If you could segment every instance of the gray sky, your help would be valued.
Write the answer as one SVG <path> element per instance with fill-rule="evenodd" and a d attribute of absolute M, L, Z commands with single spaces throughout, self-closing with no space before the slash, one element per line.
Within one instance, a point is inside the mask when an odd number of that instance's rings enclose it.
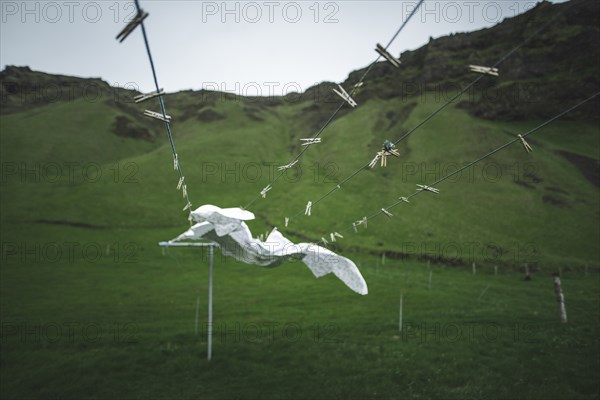
<path fill-rule="evenodd" d="M 189 89 L 209 88 L 249 95 L 279 95 L 306 88 L 320 81 L 343 81 L 351 71 L 369 65 L 377 56 L 374 48 L 376 43 L 386 44 L 416 4 L 417 0 L 399 1 L 187 1 L 141 0 L 141 5 L 150 15 L 145 22 L 160 84 L 167 92 Z M 130 19 L 135 9 L 131 1 L 14 1 L 0 0 L 0 62 L 3 69 L 7 65 L 29 66 L 33 69 L 52 73 L 85 77 L 100 77 L 112 85 L 124 86 L 132 84 L 144 92 L 153 90 L 150 68 L 139 27 L 121 44 L 114 38 Z M 471 31 L 488 27 L 531 8 L 538 2 L 521 0 L 439 1 L 429 0 L 416 14 L 389 49 L 394 54 L 424 45 L 429 39 L 455 32 Z"/>

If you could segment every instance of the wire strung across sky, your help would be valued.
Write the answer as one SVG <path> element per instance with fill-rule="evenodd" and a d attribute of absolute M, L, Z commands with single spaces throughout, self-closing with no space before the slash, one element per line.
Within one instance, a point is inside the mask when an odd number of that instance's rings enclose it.
<path fill-rule="evenodd" d="M 396 145 L 408 137 L 452 103 L 482 79 L 485 75 L 480 75 L 435 111 L 414 127 L 399 138 L 392 144 Z M 522 42 L 503 56 L 494 64 L 492 68 L 496 67 L 530 41 L 534 37 L 542 31 L 573 6 L 571 5 L 558 13 L 543 24 Z M 361 167 L 337 184 L 321 197 L 314 201 L 309 202 L 310 209 L 330 196 L 342 188 L 342 186 L 366 169 L 370 167 L 372 160 Z M 310 215 L 307 209 L 303 209 L 286 218 L 286 226 L 292 220 L 303 214 Z"/>
<path fill-rule="evenodd" d="M 183 197 L 187 200 L 183 211 L 188 211 L 188 219 L 192 222 L 191 215 L 192 207 L 187 190 L 187 186 L 185 182 L 185 178 L 178 158 L 170 125 L 170 118 L 167 114 L 162 95 L 163 93 L 159 85 L 155 68 L 143 20 L 147 17 L 147 13 L 144 13 L 139 4 L 139 0 L 135 0 L 137 15 L 125 28 L 119 35 L 117 39 L 123 36 L 120 40 L 121 42 L 140 24 L 142 33 L 150 64 L 155 85 L 156 92 L 142 96 L 140 101 L 154 97 L 158 97 L 161 114 L 146 110 L 145 115 L 153 117 L 164 121 L 174 161 L 174 169 L 178 171 L 179 175 L 179 182 L 176 189 L 182 190 Z"/>
<path fill-rule="evenodd" d="M 186 202 L 184 210 L 188 210 L 190 222 L 191 220 L 192 203 L 190 202 L 184 175 L 179 161 L 170 125 L 170 118 L 167 114 L 162 95 L 164 95 L 159 85 L 156 71 L 145 28 L 144 21 L 148 14 L 143 12 L 139 4 L 139 0 L 135 0 L 137 15 L 130 23 L 116 38 L 121 42 L 139 25 L 142 31 L 144 41 L 150 64 L 155 85 L 156 92 L 146 95 L 141 96 L 144 100 L 158 96 L 161 114 L 146 110 L 145 115 L 162 120 L 165 124 L 174 162 L 174 167 L 178 172 L 180 177 L 177 189 L 181 189 Z M 386 51 L 416 12 L 425 0 L 420 0 L 416 6 L 385 47 Z M 325 123 L 313 137 L 313 139 L 318 138 L 339 112 L 345 103 L 343 100 L 332 115 L 327 119 Z M 359 81 L 351 91 L 350 97 L 364 81 L 366 77 L 376 63 L 380 60 L 381 56 L 378 56 L 376 60 L 369 66 Z M 302 150 L 292 161 L 290 164 L 297 162 L 309 146 L 305 146 Z M 281 177 L 286 172 L 283 170 L 266 186 L 269 187 Z M 260 197 L 260 193 L 256 198 L 251 201 L 245 208 L 249 207 Z"/>
<path fill-rule="evenodd" d="M 420 7 L 424 0 L 420 0 L 419 2 L 389 41 L 385 47 L 385 52 L 388 49 Z M 263 191 L 254 197 L 243 209 L 247 209 L 253 205 L 265 192 L 271 188 L 274 183 L 277 182 L 286 171 L 283 168 L 267 185 Z M 343 100 L 336 109 L 312 138 L 313 139 L 318 138 L 321 134 L 333 120 L 347 101 Z M 350 93 L 350 98 L 364 81 L 371 70 L 381 58 L 380 54 L 368 67 L 365 72 L 356 84 L 355 84 Z M 287 165 L 290 166 L 295 164 L 302 156 L 306 152 L 310 146 L 305 146 L 293 160 Z"/>
<path fill-rule="evenodd" d="M 464 170 L 478 163 L 517 142 L 521 140 L 527 151 L 528 145 L 523 139 L 568 113 L 590 101 L 600 95 L 600 91 L 593 95 L 573 106 L 565 110 L 541 124 L 530 130 L 525 133 L 519 135 L 515 138 L 471 162 L 439 179 L 428 185 L 418 185 L 422 188 L 405 197 L 400 197 L 399 200 L 383 208 L 369 216 L 366 216 L 362 219 L 354 223 L 348 228 L 335 232 L 346 232 L 352 230 L 356 231 L 357 223 L 365 225 L 367 221 L 371 220 L 383 214 L 385 215 L 392 216 L 388 210 L 397 206 L 403 203 L 408 203 L 410 199 L 425 191 L 432 191 L 427 189 L 423 189 L 423 187 L 431 189 L 448 179 L 460 173 Z M 322 240 L 316 244 L 323 242 Z"/>

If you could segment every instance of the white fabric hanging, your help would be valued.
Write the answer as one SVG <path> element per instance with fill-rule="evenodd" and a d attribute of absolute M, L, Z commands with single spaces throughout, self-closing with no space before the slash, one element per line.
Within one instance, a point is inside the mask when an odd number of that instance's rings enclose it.
<path fill-rule="evenodd" d="M 233 257 L 239 261 L 265 267 L 275 267 L 288 259 L 301 259 L 309 268 L 317 278 L 332 273 L 354 291 L 365 296 L 368 292 L 367 285 L 359 270 L 352 261 L 318 245 L 307 243 L 295 244 L 283 236 L 275 227 L 264 242 L 253 237 L 245 221 L 255 219 L 254 213 L 237 208 L 222 209 L 213 205 L 203 205 L 191 213 L 196 224 L 172 241 L 179 241 L 204 239 L 218 243 L 224 255 Z"/>

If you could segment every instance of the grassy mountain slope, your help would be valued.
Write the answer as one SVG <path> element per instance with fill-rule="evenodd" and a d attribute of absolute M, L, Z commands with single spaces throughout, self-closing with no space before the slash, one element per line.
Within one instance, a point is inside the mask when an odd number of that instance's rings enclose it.
<path fill-rule="evenodd" d="M 442 196 L 418 195 L 411 204 L 397 207 L 397 219 L 373 221 L 372 228 L 357 235 L 349 233 L 340 246 L 359 246 L 366 249 L 404 252 L 410 243 L 422 246 L 456 242 L 464 250 L 465 243 L 493 244 L 505 250 L 508 262 L 517 263 L 513 257 L 519 243 L 534 243 L 540 253 L 528 262 L 553 265 L 594 263 L 597 258 L 598 227 L 590 222 L 598 218 L 597 188 L 558 150 L 589 157 L 590 149 L 598 148 L 598 131 L 593 123 L 562 121 L 548 128 L 550 141 L 542 130 L 530 140 L 536 151 L 530 156 L 517 144 L 441 185 Z M 174 234 L 186 226 L 168 146 L 142 141 L 135 152 L 128 148 L 139 141 L 121 138 L 106 131 L 120 111 L 84 102 L 69 104 L 54 104 L 44 108 L 4 117 L 2 143 L 6 182 L 2 196 L 5 221 L 55 220 L 113 227 L 175 226 Z M 496 123 L 474 119 L 457 107 L 445 111 L 413 134 L 398 148 L 404 158 L 389 160 L 389 167 L 363 171 L 336 193 L 315 206 L 312 218 L 301 215 L 307 201 L 319 198 L 372 157 L 385 138 L 397 138 L 443 104 L 433 95 L 410 99 L 414 106 L 405 120 L 390 124 L 390 116 L 407 105 L 399 99 L 372 100 L 332 124 L 324 135 L 324 144 L 309 149 L 300 166 L 276 183 L 266 200 L 260 199 L 251 208 L 260 217 L 250 225 L 260 233 L 273 224 L 285 232 L 300 233 L 314 241 L 334 230 L 348 229 L 351 223 L 394 202 L 397 198 L 414 192 L 417 183 L 429 183 L 500 145 L 537 123 Z M 283 105 L 261 111 L 262 122 L 248 117 L 244 102 L 222 101 L 214 109 L 227 118 L 205 124 L 193 119 L 174 124 L 179 155 L 185 173 L 192 201 L 197 205 L 209 203 L 225 206 L 244 206 L 266 185 L 276 166 L 287 163 L 297 149 L 289 150 L 305 133 L 304 124 L 290 124 L 286 118 L 299 119 L 300 104 Z M 562 148 L 566 131 L 579 133 L 578 144 Z M 478 249 L 476 258 L 501 261 L 499 256 Z M 284 217 L 299 214 L 287 230 L 282 226 Z M 63 124 L 74 115 L 82 119 L 80 124 Z M 61 179 L 44 176 L 59 170 L 64 174 Z M 26 168 L 39 171 L 39 177 L 26 173 Z M 97 132 L 85 126 L 105 127 Z M 44 142 L 40 135 L 57 139 Z"/>

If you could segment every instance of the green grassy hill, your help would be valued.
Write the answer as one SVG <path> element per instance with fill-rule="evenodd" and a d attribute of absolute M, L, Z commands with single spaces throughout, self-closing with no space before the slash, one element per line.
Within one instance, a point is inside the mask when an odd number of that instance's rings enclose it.
<path fill-rule="evenodd" d="M 600 391 L 597 381 L 600 319 L 598 274 L 600 238 L 598 176 L 600 133 L 593 105 L 548 126 L 527 138 L 534 150 L 530 155 L 517 143 L 439 186 L 440 195 L 425 193 L 391 210 L 394 218 L 379 217 L 354 234 L 351 223 L 414 192 L 417 184 L 429 183 L 528 130 L 598 89 L 598 75 L 592 57 L 570 57 L 575 67 L 548 72 L 550 80 L 575 89 L 567 97 L 536 97 L 527 102 L 492 101 L 489 114 L 482 113 L 481 89 L 531 82 L 531 70 L 484 79 L 475 96 L 455 102 L 399 145 L 400 159 L 388 159 L 388 167 L 365 170 L 303 216 L 305 204 L 322 196 L 374 156 L 385 139 L 395 140 L 445 103 L 451 83 L 473 79 L 457 69 L 433 70 L 446 57 L 456 66 L 493 61 L 524 37 L 526 26 L 563 6 L 543 4 L 530 12 L 488 30 L 435 40 L 413 53 L 403 55 L 403 69 L 394 72 L 385 64 L 377 65 L 357 99 L 359 107 L 344 110 L 322 135 L 323 143 L 309 148 L 299 166 L 277 182 L 267 196 L 248 207 L 258 217 L 248 225 L 256 236 L 275 226 L 295 241 L 316 241 L 336 230 L 345 236 L 330 248 L 355 261 L 369 284 L 369 296 L 357 296 L 332 276 L 316 280 L 303 264 L 293 261 L 275 269 L 261 269 L 216 256 L 214 361 L 205 363 L 206 327 L 194 336 L 194 314 L 198 296 L 202 322 L 206 308 L 207 254 L 195 249 L 159 249 L 156 242 L 175 237 L 189 226 L 163 124 L 141 116 L 143 108 L 158 109 L 156 104 L 133 105 L 131 92 L 104 84 L 10 67 L 1 74 L 3 107 L 0 119 L 1 194 L 0 343 L 0 393 L 3 398 L 436 398 L 597 398 Z M 299 139 L 312 136 L 339 102 L 328 94 L 332 85 L 323 83 L 301 95 L 267 99 L 245 98 L 213 92 L 179 92 L 164 97 L 193 205 L 245 206 L 267 185 L 276 166 L 288 163 L 300 150 Z M 547 33 L 574 43 L 595 28 L 597 2 L 578 5 Z M 90 83 L 99 88 L 98 96 L 43 99 L 23 93 L 59 82 L 78 93 Z M 561 271 L 570 323 L 559 324 L 551 274 Z M 536 53 L 541 63 L 554 49 L 541 40 L 517 53 L 517 61 Z M 405 90 L 414 78 L 434 83 L 414 94 Z M 404 328 L 398 333 L 399 293 L 404 294 Z M 527 88 L 541 96 L 548 81 L 541 79 Z M 458 49 L 476 43 L 486 57 Z M 492 37 L 505 37 L 501 47 L 484 45 Z M 533 281 L 522 281 L 525 263 L 533 272 Z M 355 71 L 343 85 L 352 85 L 360 71 Z M 283 220 L 297 214 L 286 229 Z"/>
<path fill-rule="evenodd" d="M 338 249 L 358 247 L 366 251 L 409 253 L 408 248 L 434 246 L 433 258 L 444 258 L 443 244 L 456 243 L 461 263 L 470 265 L 471 254 L 464 254 L 469 243 L 477 243 L 473 257 L 478 261 L 496 262 L 507 266 L 527 262 L 548 267 L 577 267 L 598 262 L 598 187 L 586 177 L 580 168 L 597 168 L 598 130 L 594 122 L 559 121 L 531 137 L 534 153 L 528 154 L 517 144 L 441 185 L 441 196 L 418 195 L 411 203 L 393 209 L 398 218 L 375 220 L 368 229 L 357 234 L 348 232 Z M 115 107 L 78 100 L 71 103 L 58 103 L 2 117 L 3 205 L 2 223 L 53 221 L 108 227 L 174 227 L 164 238 L 174 236 L 187 225 L 169 148 L 164 138 L 153 142 L 117 136 L 111 132 L 111 123 L 124 112 Z M 266 199 L 260 199 L 250 208 L 259 216 L 250 226 L 258 233 L 275 226 L 288 233 L 316 240 L 332 232 L 350 228 L 352 222 L 372 213 L 415 191 L 417 183 L 430 183 L 536 125 L 539 121 L 503 123 L 475 119 L 456 106 L 444 111 L 405 140 L 398 148 L 403 158 L 389 160 L 388 167 L 363 171 L 336 193 L 314 206 L 312 218 L 302 215 L 307 201 L 319 198 L 375 155 L 385 138 L 397 138 L 443 104 L 434 94 L 409 99 L 371 100 L 332 123 L 323 136 L 323 144 L 310 148 L 299 165 L 278 181 Z M 193 117 L 174 124 L 175 139 L 193 205 L 243 206 L 253 199 L 275 173 L 275 167 L 287 163 L 298 150 L 299 138 L 308 136 L 301 116 L 305 103 L 260 107 L 249 117 L 250 99 L 218 100 L 210 110 L 226 118 L 204 123 Z M 520 244 L 533 244 L 537 253 L 527 261 L 515 257 Z M 299 214 L 286 230 L 283 218 Z M 568 155 L 577 155 L 584 161 L 578 164 Z M 502 252 L 485 250 L 487 244 Z M 174 118 L 182 111 L 172 107 Z M 160 121 L 150 129 L 160 131 Z"/>

